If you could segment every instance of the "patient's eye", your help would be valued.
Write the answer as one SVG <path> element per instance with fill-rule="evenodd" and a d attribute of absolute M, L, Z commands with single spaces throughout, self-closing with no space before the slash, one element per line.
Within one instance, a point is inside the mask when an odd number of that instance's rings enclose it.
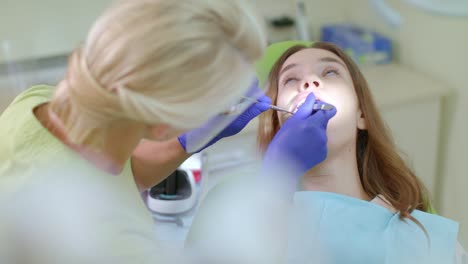
<path fill-rule="evenodd" d="M 324 77 L 328 77 L 340 75 L 339 70 L 335 68 L 329 68 L 331 67 L 327 68 L 323 71 L 322 76 Z"/>
<path fill-rule="evenodd" d="M 283 79 L 282 85 L 285 86 L 293 85 L 294 84 L 298 81 L 299 81 L 299 78 L 295 77 L 287 77 Z"/>

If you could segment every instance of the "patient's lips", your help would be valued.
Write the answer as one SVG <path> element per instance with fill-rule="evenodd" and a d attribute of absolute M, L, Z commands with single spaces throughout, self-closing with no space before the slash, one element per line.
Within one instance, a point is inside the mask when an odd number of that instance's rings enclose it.
<path fill-rule="evenodd" d="M 295 113 L 302 104 L 304 103 L 308 96 L 311 92 L 302 92 L 304 93 L 300 93 L 293 98 L 289 104 L 289 108 L 288 108 L 291 112 Z M 316 99 L 316 100 L 320 100 L 317 96 Z"/>

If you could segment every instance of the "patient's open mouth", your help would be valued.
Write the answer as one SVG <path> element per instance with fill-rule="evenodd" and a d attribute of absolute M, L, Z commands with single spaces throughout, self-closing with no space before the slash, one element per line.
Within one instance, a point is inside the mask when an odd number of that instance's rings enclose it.
<path fill-rule="evenodd" d="M 310 93 L 301 93 L 303 94 L 299 94 L 290 101 L 289 106 L 287 109 L 291 112 L 296 113 L 299 108 L 303 105 L 307 98 Z M 329 107 L 334 107 L 324 102 L 317 97 L 316 96 L 316 100 L 314 103 L 313 112 L 317 110 L 322 109 L 329 110 Z M 327 108 L 321 108 L 324 104 Z"/>

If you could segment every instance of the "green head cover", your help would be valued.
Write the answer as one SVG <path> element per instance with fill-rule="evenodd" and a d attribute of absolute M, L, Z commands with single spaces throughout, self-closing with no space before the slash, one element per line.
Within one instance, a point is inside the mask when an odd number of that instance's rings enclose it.
<path fill-rule="evenodd" d="M 291 47 L 298 45 L 305 45 L 309 46 L 314 42 L 304 41 L 282 41 L 284 42 L 279 42 L 271 44 L 266 50 L 263 56 L 255 65 L 260 87 L 264 85 L 268 78 L 268 76 L 272 68 L 276 61 L 280 58 L 283 53 Z"/>

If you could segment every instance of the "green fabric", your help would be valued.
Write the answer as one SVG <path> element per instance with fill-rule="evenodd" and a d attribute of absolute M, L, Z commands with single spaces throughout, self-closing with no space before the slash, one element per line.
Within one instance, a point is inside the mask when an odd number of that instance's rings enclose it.
<path fill-rule="evenodd" d="M 32 251 L 33 256 L 40 258 L 36 263 L 159 263 L 161 251 L 157 247 L 153 219 L 143 202 L 135 183 L 129 161 L 120 175 L 112 175 L 99 169 L 70 149 L 43 127 L 33 114 L 33 110 L 36 106 L 49 101 L 53 94 L 53 86 L 35 86 L 19 95 L 0 117 L 0 204 L 2 214 L 0 225 L 7 226 L 15 239 L 26 239 L 15 234 L 20 230 L 37 226 L 36 230 L 45 242 L 39 246 L 42 256 L 35 256 L 39 252 Z M 21 219 L 32 219 L 34 224 L 19 224 Z M 16 243 L 3 241 L 3 244 L 13 245 Z M 37 250 L 37 244 L 29 245 Z M 96 258 L 102 261 L 95 262 Z"/>
<path fill-rule="evenodd" d="M 259 80 L 259 86 L 263 86 L 268 79 L 268 76 L 272 68 L 275 63 L 283 53 L 291 47 L 297 45 L 310 45 L 314 42 L 304 41 L 299 41 L 293 40 L 295 41 L 287 41 L 275 43 L 271 44 L 266 50 L 264 54 L 260 60 L 256 62 L 256 67 L 257 77 Z"/>
<path fill-rule="evenodd" d="M 433 205 L 429 200 L 428 204 L 428 208 L 427 212 L 433 214 L 438 214 L 436 209 L 435 209 Z"/>

